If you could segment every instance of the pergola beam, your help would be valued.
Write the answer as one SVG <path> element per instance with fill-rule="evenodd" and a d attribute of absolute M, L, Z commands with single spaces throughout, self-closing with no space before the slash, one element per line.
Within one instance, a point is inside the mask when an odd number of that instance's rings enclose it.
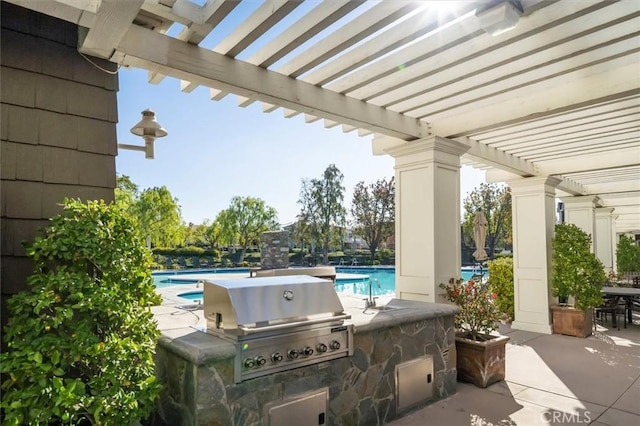
<path fill-rule="evenodd" d="M 83 39 L 79 41 L 79 50 L 84 53 L 107 59 L 111 58 L 117 46 L 126 33 L 142 7 L 144 0 L 130 0 L 123 2 L 116 0 L 102 0 L 97 11 L 96 17 L 92 27 L 88 31 Z"/>
<path fill-rule="evenodd" d="M 118 47 L 123 65 L 134 66 L 172 76 L 179 79 L 191 81 L 198 84 L 303 112 L 343 124 L 369 129 L 406 140 L 419 139 L 430 135 L 427 124 L 417 119 L 409 117 L 330 91 L 254 65 L 238 61 L 225 55 L 179 41 L 165 35 L 133 25 L 129 30 Z"/>

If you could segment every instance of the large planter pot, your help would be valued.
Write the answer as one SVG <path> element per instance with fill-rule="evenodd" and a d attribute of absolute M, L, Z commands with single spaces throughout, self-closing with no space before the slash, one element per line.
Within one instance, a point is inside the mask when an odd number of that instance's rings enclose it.
<path fill-rule="evenodd" d="M 551 308 L 552 313 L 553 333 L 578 337 L 587 337 L 592 334 L 593 322 L 593 310 L 580 310 L 568 305 L 552 305 Z"/>
<path fill-rule="evenodd" d="M 462 381 L 471 383 L 479 387 L 484 388 L 494 383 L 505 379 L 505 350 L 506 344 L 509 339 L 509 336 L 501 336 L 481 335 L 488 340 L 480 341 L 476 341 L 463 337 L 463 334 L 456 333 L 456 347 L 457 375 L 458 381 Z"/>

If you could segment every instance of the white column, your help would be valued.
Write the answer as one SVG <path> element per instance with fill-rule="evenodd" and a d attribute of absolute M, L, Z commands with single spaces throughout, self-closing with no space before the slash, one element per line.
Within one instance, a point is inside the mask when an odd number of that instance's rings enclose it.
<path fill-rule="evenodd" d="M 551 334 L 552 330 L 549 306 L 552 302 L 550 285 L 551 269 L 551 251 L 555 222 L 555 188 L 561 180 L 549 177 L 535 177 L 508 182 L 512 195 L 512 215 L 514 266 L 515 318 L 511 328 L 541 333 Z"/>
<path fill-rule="evenodd" d="M 596 225 L 595 229 L 597 237 L 596 255 L 603 262 L 606 272 L 615 271 L 616 263 L 616 246 L 615 217 L 613 214 L 614 208 L 603 208 L 605 207 L 595 209 L 595 219 Z"/>
<path fill-rule="evenodd" d="M 597 206 L 598 197 L 593 195 L 589 196 L 582 196 L 562 197 L 561 200 L 564 204 L 565 219 L 565 223 L 572 224 L 577 226 L 592 237 L 591 251 L 595 253 L 597 246 L 597 235 L 595 231 L 595 210 Z"/>
<path fill-rule="evenodd" d="M 396 206 L 396 298 L 440 303 L 444 302 L 439 284 L 460 276 L 461 261 L 460 208 L 460 156 L 469 149 L 467 145 L 440 137 L 430 137 L 385 150 L 395 158 Z"/>

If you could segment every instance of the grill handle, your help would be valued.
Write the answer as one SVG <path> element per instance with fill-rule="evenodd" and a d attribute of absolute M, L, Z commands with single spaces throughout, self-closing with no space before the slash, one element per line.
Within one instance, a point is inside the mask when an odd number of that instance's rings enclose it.
<path fill-rule="evenodd" d="M 308 320 L 282 324 L 273 325 L 255 328 L 239 325 L 237 329 L 241 330 L 243 335 L 247 335 L 261 332 L 281 330 L 291 328 L 297 327 L 303 325 L 309 325 L 321 323 L 326 322 L 330 322 L 336 320 L 341 320 L 350 319 L 352 315 L 346 314 L 342 314 L 329 318 L 331 319 L 325 318 L 313 320 Z"/>

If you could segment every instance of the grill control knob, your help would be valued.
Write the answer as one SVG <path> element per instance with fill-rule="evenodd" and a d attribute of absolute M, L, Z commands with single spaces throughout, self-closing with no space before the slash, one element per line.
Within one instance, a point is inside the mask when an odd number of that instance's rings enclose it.
<path fill-rule="evenodd" d="M 327 349 L 328 349 L 326 345 L 322 343 L 319 343 L 316 348 L 319 353 L 323 353 L 327 351 Z"/>
<path fill-rule="evenodd" d="M 254 360 L 250 358 L 248 358 L 244 360 L 244 367 L 248 369 L 253 368 L 255 364 Z"/>
<path fill-rule="evenodd" d="M 307 356 L 311 356 L 314 352 L 313 348 L 307 346 L 303 348 L 303 355 Z"/>
<path fill-rule="evenodd" d="M 299 354 L 299 352 L 298 351 L 294 349 L 290 349 L 287 354 L 289 359 L 294 359 L 298 358 Z"/>
<path fill-rule="evenodd" d="M 330 345 L 329 345 L 332 350 L 337 350 L 341 348 L 340 342 L 334 340 L 330 342 Z"/>
<path fill-rule="evenodd" d="M 259 367 L 265 365 L 266 361 L 266 359 L 262 356 L 257 356 L 255 360 L 257 366 Z"/>
<path fill-rule="evenodd" d="M 280 352 L 276 352 L 271 355 L 271 357 L 272 361 L 277 363 L 283 360 L 283 356 Z"/>

